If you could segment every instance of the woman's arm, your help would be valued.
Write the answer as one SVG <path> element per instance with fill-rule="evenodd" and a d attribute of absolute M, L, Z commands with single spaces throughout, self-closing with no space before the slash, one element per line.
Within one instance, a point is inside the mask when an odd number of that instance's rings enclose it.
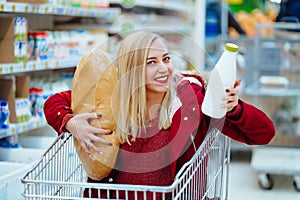
<path fill-rule="evenodd" d="M 233 113 L 229 113 L 227 114 L 224 126 L 223 133 L 235 140 L 241 142 L 251 145 L 261 145 L 268 144 L 274 136 L 276 131 L 274 124 L 270 118 L 261 110 L 252 105 L 245 102 L 239 99 L 239 104 Z"/>
<path fill-rule="evenodd" d="M 48 124 L 51 126 L 60 134 L 63 132 L 67 131 L 65 127 L 65 126 L 69 119 L 73 117 L 73 113 L 70 107 L 71 107 L 71 92 L 70 90 L 62 92 L 58 93 L 57 93 L 47 99 L 44 104 L 44 113 Z"/>
<path fill-rule="evenodd" d="M 110 142 L 98 136 L 105 134 L 112 134 L 111 130 L 106 130 L 99 128 L 94 127 L 89 124 L 89 120 L 94 119 L 101 117 L 96 115 L 95 113 L 85 113 L 74 115 L 71 109 L 71 90 L 57 93 L 47 99 L 44 105 L 44 111 L 47 122 L 51 126 L 60 134 L 63 132 L 70 132 L 80 143 L 83 149 L 88 153 L 90 153 L 89 149 L 92 149 L 98 152 L 101 152 L 101 148 L 95 146 L 94 143 L 102 143 L 105 145 L 111 145 Z"/>

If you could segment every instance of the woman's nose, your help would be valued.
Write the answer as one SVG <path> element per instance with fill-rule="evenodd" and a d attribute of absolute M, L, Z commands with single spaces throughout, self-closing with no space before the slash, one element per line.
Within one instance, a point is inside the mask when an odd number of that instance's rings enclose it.
<path fill-rule="evenodd" d="M 162 62 L 160 62 L 159 65 L 159 70 L 162 71 L 167 71 L 168 69 L 168 65 L 166 63 Z"/>

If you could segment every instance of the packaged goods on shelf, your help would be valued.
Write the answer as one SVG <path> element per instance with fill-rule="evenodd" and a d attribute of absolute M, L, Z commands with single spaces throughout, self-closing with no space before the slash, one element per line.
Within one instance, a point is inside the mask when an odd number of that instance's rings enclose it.
<path fill-rule="evenodd" d="M 31 114 L 30 110 L 31 106 L 30 100 L 27 98 L 16 98 L 16 106 L 15 104 L 16 111 L 16 119 L 17 123 L 26 122 L 30 120 Z"/>
<path fill-rule="evenodd" d="M 0 62 L 3 63 L 11 63 L 15 62 L 26 61 L 27 55 L 27 21 L 25 17 L 1 17 L 0 22 L 1 29 L 0 30 L 0 53 L 1 51 Z"/>
<path fill-rule="evenodd" d="M 66 0 L 52 0 L 51 3 L 52 3 L 59 6 L 67 6 L 77 8 L 108 8 L 110 6 L 109 1 L 110 0 Z"/>
<path fill-rule="evenodd" d="M 43 109 L 44 103 L 45 101 L 48 97 L 49 96 L 44 94 L 42 89 L 38 88 L 30 88 L 30 97 L 29 97 L 31 104 L 31 114 L 34 116 L 43 117 L 44 114 Z"/>
<path fill-rule="evenodd" d="M 44 4 L 49 3 L 49 0 L 7 0 L 5 1 L 10 2 L 23 3 L 38 4 Z"/>
<path fill-rule="evenodd" d="M 5 129 L 9 128 L 9 111 L 8 104 L 7 102 L 2 100 L 1 98 L 0 101 L 0 129 Z"/>
<path fill-rule="evenodd" d="M 0 147 L 5 148 L 18 148 L 20 147 L 18 141 L 18 135 L 13 135 L 3 138 L 0 139 Z"/>
<path fill-rule="evenodd" d="M 0 94 L 0 98 L 7 102 L 8 103 L 9 111 L 9 122 L 12 123 L 17 123 L 16 102 L 16 98 L 29 98 L 29 76 L 17 76 L 13 77 L 7 77 L 9 78 L 1 77 L 0 80 L 1 89 Z"/>

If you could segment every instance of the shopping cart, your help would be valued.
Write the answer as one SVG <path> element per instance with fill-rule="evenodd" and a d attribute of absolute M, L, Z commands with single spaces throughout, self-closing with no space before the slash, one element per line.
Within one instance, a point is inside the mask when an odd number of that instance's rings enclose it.
<path fill-rule="evenodd" d="M 73 138 L 71 134 L 65 133 L 58 137 L 51 147 L 46 151 L 39 162 L 21 180 L 24 185 L 24 190 L 23 195 L 26 199 L 68 199 L 77 200 L 90 199 L 83 196 L 83 192 L 97 189 L 100 197 L 104 193 L 108 198 L 106 199 L 111 199 L 110 194 L 114 193 L 114 199 L 119 199 L 122 193 L 122 199 L 149 199 L 149 195 L 153 199 L 198 200 L 216 199 L 221 200 L 227 199 L 228 193 L 228 185 L 229 155 L 230 147 L 229 138 L 224 135 L 217 129 L 213 129 L 208 134 L 202 144 L 196 152 L 192 159 L 183 166 L 177 174 L 172 185 L 168 186 L 151 186 L 122 184 L 86 183 L 87 177 L 79 158 L 74 147 Z M 202 183 L 205 179 L 205 184 Z"/>

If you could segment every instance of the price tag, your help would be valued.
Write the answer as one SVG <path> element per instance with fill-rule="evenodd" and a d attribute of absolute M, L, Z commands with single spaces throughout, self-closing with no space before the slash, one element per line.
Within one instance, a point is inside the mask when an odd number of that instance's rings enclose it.
<path fill-rule="evenodd" d="M 25 132 L 27 130 L 26 125 L 27 124 L 23 124 L 22 127 L 22 132 Z"/>
<path fill-rule="evenodd" d="M 69 8 L 69 13 L 70 15 L 74 15 L 75 13 L 75 9 L 73 8 Z"/>
<path fill-rule="evenodd" d="M 44 67 L 45 65 L 45 69 L 48 69 L 49 67 L 48 61 L 45 61 L 44 65 L 45 63 Z"/>
<path fill-rule="evenodd" d="M 98 13 L 94 10 L 91 10 L 90 13 L 91 18 L 92 17 L 96 17 L 96 13 Z"/>
<path fill-rule="evenodd" d="M 26 63 L 26 67 L 27 71 L 32 71 L 33 69 L 33 63 L 34 62 L 30 61 Z"/>
<path fill-rule="evenodd" d="M 239 5 L 243 4 L 243 0 L 227 0 L 227 3 L 231 5 Z"/>
<path fill-rule="evenodd" d="M 62 7 L 56 7 L 56 14 L 60 14 L 60 15 L 64 14 L 65 9 Z"/>
<path fill-rule="evenodd" d="M 13 12 L 17 11 L 16 10 L 16 5 L 12 5 L 11 10 Z"/>
<path fill-rule="evenodd" d="M 79 11 L 78 15 L 81 16 L 85 16 L 86 15 L 86 11 L 83 9 L 79 9 Z"/>
<path fill-rule="evenodd" d="M 17 128 L 13 127 L 11 129 L 11 135 L 17 134 L 16 133 L 16 129 Z"/>
<path fill-rule="evenodd" d="M 9 72 L 12 73 L 14 72 L 14 66 L 12 64 L 9 68 Z"/>
<path fill-rule="evenodd" d="M 121 34 L 124 36 L 126 36 L 134 31 L 135 28 L 133 23 L 129 22 L 126 22 L 122 24 L 121 30 Z"/>
<path fill-rule="evenodd" d="M 44 10 L 44 11 L 46 15 L 49 11 L 49 7 L 47 5 Z"/>
<path fill-rule="evenodd" d="M 135 0 L 122 0 L 121 3 L 121 5 L 125 8 L 130 8 L 134 7 L 135 3 Z"/>
<path fill-rule="evenodd" d="M 4 11 L 5 5 L 1 3 L 0 6 L 0 10 L 1 12 Z"/>
<path fill-rule="evenodd" d="M 28 5 L 25 5 L 24 10 L 25 13 L 28 13 L 29 9 Z"/>
<path fill-rule="evenodd" d="M 27 130 L 31 130 L 34 129 L 34 123 L 30 122 L 28 122 L 27 125 Z"/>
<path fill-rule="evenodd" d="M 23 70 L 24 72 L 27 71 L 27 69 L 26 71 L 27 65 L 25 61 L 23 64 Z"/>

